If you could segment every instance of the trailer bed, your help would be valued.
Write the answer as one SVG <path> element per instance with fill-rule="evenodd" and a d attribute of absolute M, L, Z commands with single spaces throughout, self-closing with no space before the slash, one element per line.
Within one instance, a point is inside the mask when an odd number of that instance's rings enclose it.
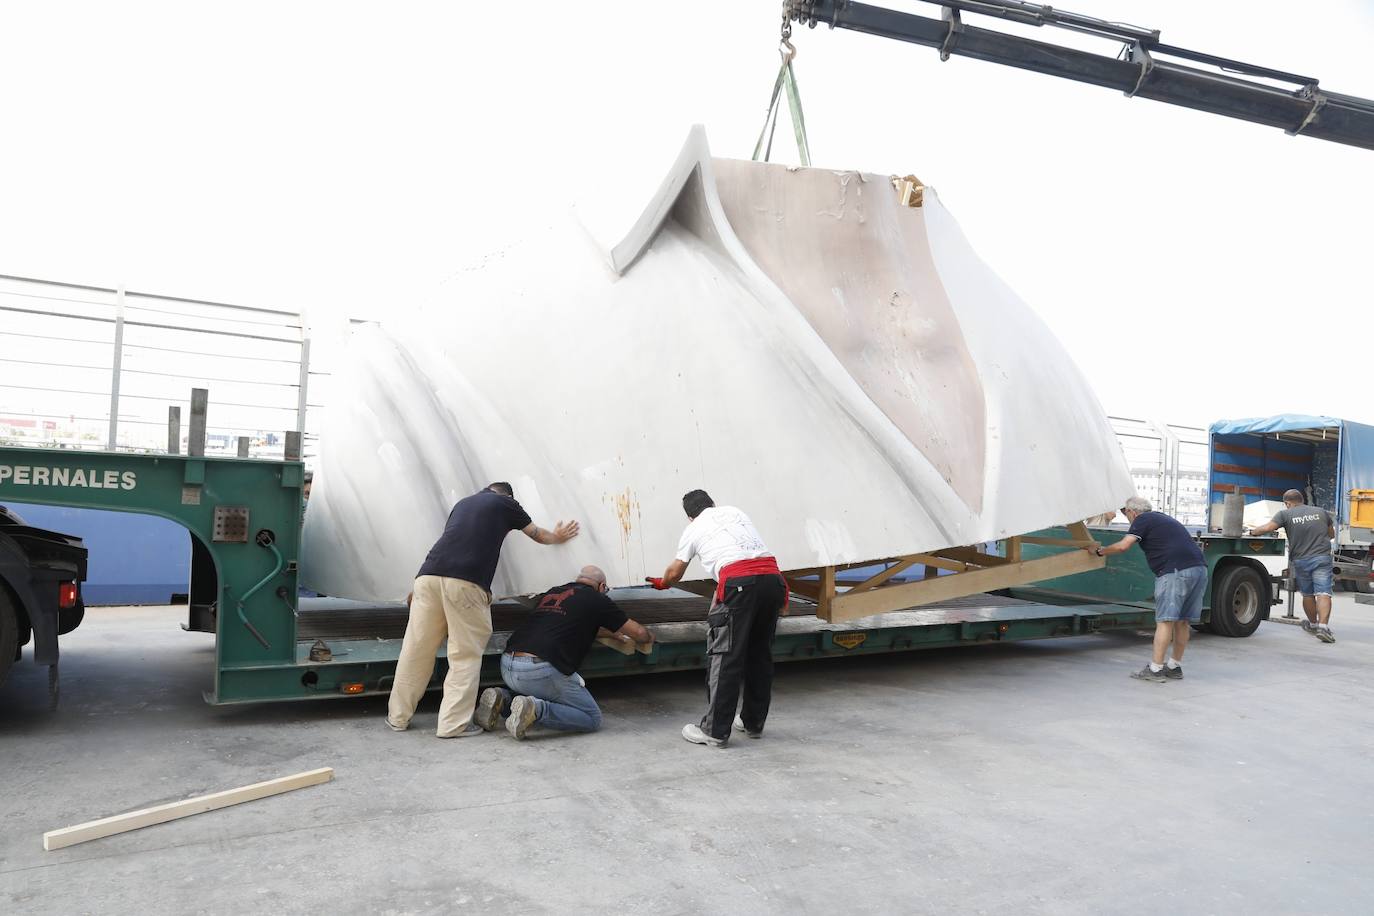
<path fill-rule="evenodd" d="M 776 662 L 1083 635 L 1114 628 L 1146 628 L 1153 625 L 1153 609 L 1103 603 L 1052 604 L 997 594 L 981 594 L 840 623 L 830 623 L 817 618 L 810 603 L 794 599 L 789 615 L 780 619 L 773 648 Z M 379 606 L 362 602 L 323 598 L 300 600 L 295 667 L 233 665 L 220 670 L 219 697 L 234 696 L 233 702 L 257 702 L 268 699 L 337 697 L 340 693 L 363 695 L 389 692 L 407 613 L 403 605 Z M 590 678 L 698 669 L 705 666 L 707 598 L 670 596 L 638 591 L 614 596 L 626 613 L 650 627 L 656 640 L 650 652 L 628 655 L 594 644 L 579 672 Z M 482 683 L 499 683 L 499 659 L 511 631 L 529 611 L 518 604 L 500 603 L 493 607 L 494 632 L 483 657 Z M 311 649 L 328 648 L 328 660 L 311 659 Z M 441 682 L 445 667 L 437 664 L 433 686 Z"/>

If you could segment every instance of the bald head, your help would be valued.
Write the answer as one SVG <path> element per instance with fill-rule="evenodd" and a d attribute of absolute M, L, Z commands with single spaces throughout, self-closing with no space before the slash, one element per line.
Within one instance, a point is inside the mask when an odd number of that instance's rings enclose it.
<path fill-rule="evenodd" d="M 1289 489 L 1283 495 L 1283 500 L 1287 505 L 1292 506 L 1301 505 L 1304 500 L 1304 495 L 1301 491 L 1294 489 Z"/>
<path fill-rule="evenodd" d="M 586 565 L 581 569 L 576 581 L 584 583 L 600 590 L 606 587 L 607 581 L 604 571 L 600 568 L 594 565 Z"/>

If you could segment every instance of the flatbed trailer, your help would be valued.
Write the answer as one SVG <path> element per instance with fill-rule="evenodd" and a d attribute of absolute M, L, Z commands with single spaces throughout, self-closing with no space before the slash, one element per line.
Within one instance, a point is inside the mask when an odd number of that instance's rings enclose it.
<path fill-rule="evenodd" d="M 304 508 L 304 468 L 297 456 L 298 439 L 289 436 L 287 460 L 0 447 L 0 503 L 39 503 L 151 514 L 174 520 L 189 530 L 192 546 L 187 630 L 215 633 L 215 679 L 205 701 L 214 705 L 379 694 L 389 692 L 406 622 L 406 607 L 299 596 L 297 562 Z M 1140 629 L 1153 624 L 1152 579 L 1138 550 L 1113 558 L 1106 568 L 1027 588 L 971 596 L 834 624 L 816 617 L 816 605 L 798 596 L 779 625 L 773 656 L 785 661 L 1085 635 L 1112 629 Z M 645 589 L 619 589 L 614 594 L 629 615 L 651 626 L 657 639 L 649 652 L 628 654 L 600 645 L 593 646 L 581 671 L 593 677 L 685 670 L 704 666 L 707 600 L 693 595 L 670 597 Z M 1242 578 L 1250 611 L 1239 629 L 1223 613 L 1227 635 L 1249 635 L 1277 599 L 1250 565 L 1255 556 L 1276 546 L 1273 539 L 1206 539 L 1202 541 L 1218 586 Z M 481 669 L 484 682 L 495 682 L 506 638 L 528 609 L 518 601 L 504 601 L 493 606 L 494 632 Z M 441 684 L 447 667 L 441 649 L 431 687 Z M 1123 532 L 1096 528 L 1093 536 L 1108 544 Z M 1072 548 L 1026 544 L 1022 549 L 1046 554 Z M 1231 592 L 1221 590 L 1217 607 L 1231 609 Z M 1210 609 L 1210 625 L 1218 629 L 1218 612 Z"/>

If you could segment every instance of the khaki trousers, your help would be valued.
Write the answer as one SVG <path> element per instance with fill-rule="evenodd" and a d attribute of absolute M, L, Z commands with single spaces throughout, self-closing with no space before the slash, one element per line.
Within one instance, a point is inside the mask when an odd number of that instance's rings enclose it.
<path fill-rule="evenodd" d="M 447 639 L 448 673 L 445 677 L 436 733 L 440 737 L 452 737 L 460 733 L 471 723 L 477 697 L 482 655 L 492 632 L 489 592 L 479 586 L 460 579 L 421 575 L 415 580 L 409 616 L 389 701 L 389 720 L 397 727 L 407 726 L 431 679 L 439 646 Z"/>

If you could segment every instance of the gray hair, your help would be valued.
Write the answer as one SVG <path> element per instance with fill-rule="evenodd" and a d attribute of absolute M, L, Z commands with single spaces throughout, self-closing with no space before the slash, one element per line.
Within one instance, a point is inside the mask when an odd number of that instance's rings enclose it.
<path fill-rule="evenodd" d="M 1138 496 L 1132 496 L 1125 501 L 1124 505 L 1124 509 L 1140 513 L 1152 511 L 1152 504 L 1145 498 Z"/>
<path fill-rule="evenodd" d="M 586 565 L 581 569 L 577 578 L 578 581 L 587 581 L 588 583 L 598 587 L 607 583 L 607 577 L 602 569 L 594 565 Z"/>

